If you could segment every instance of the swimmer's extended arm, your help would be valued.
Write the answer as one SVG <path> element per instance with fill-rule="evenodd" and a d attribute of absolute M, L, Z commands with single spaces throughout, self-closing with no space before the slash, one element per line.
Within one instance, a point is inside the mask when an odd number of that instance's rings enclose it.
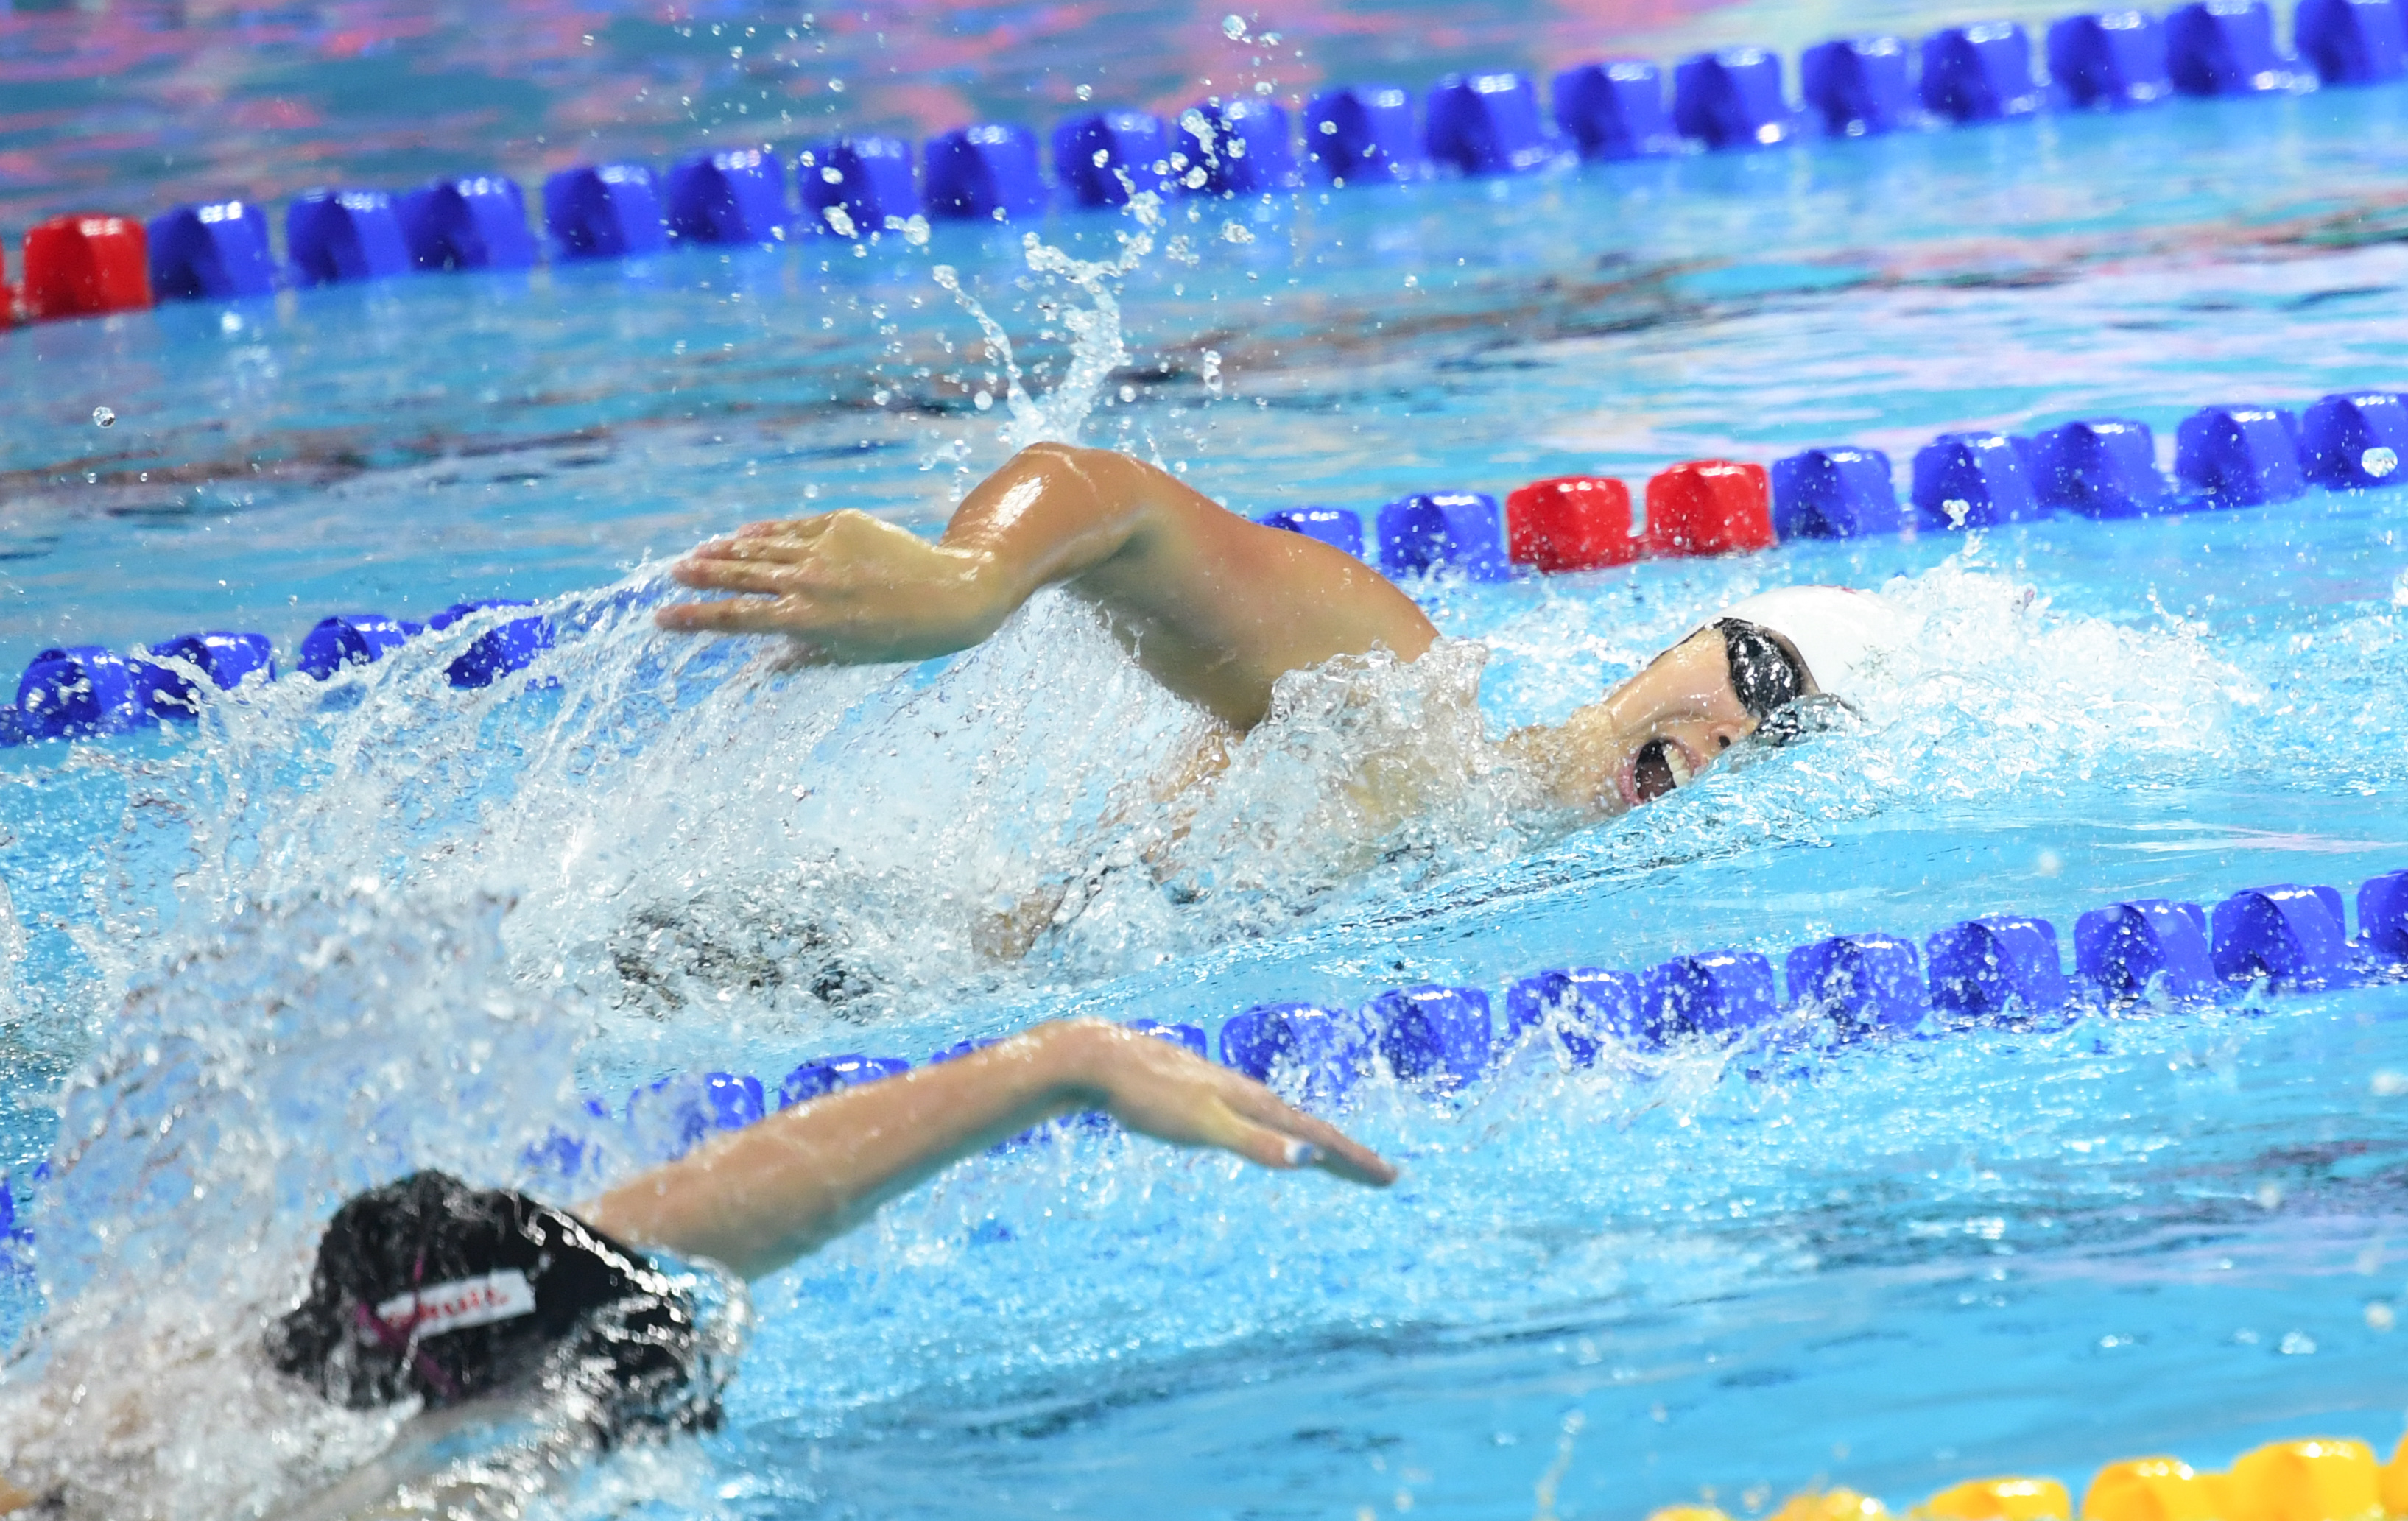
<path fill-rule="evenodd" d="M 971 491 L 936 543 L 856 510 L 754 525 L 698 547 L 672 570 L 684 586 L 741 594 L 730 600 L 674 604 L 659 610 L 660 625 L 681 631 L 789 634 L 815 659 L 841 664 L 920 660 L 954 652 L 984 640 L 1039 589 L 1059 583 L 1102 610 L 1125 646 L 1158 681 L 1242 730 L 1261 719 L 1279 675 L 1380 647 L 1411 661 L 1435 639 L 1435 629 L 1410 599 L 1353 556 L 1310 538 L 1252 524 L 1160 470 L 1112 451 L 1047 444 L 1029 447 Z"/>
<path fill-rule="evenodd" d="M 1181 1145 L 1220 1147 L 1275 1170 L 1314 1166 L 1349 1181 L 1384 1187 L 1396 1176 L 1394 1168 L 1327 1124 L 1295 1110 L 1257 1083 L 1154 1037 L 1094 1019 L 1044 1024 L 954 1059 L 834 1093 L 772 1116 L 612 1190 L 579 1213 L 598 1229 L 630 1242 L 712 1258 L 751 1278 L 771 1272 L 866 1220 L 882 1203 L 955 1161 L 1046 1119 L 1089 1109 L 1105 1110 L 1132 1130 Z"/>

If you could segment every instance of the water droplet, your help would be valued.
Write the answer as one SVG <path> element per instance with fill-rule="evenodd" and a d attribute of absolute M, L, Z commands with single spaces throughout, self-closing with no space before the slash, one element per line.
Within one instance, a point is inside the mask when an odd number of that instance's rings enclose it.
<path fill-rule="evenodd" d="M 821 167 L 820 174 L 823 181 L 831 185 L 842 184 L 844 178 L 842 171 L 834 165 Z"/>
<path fill-rule="evenodd" d="M 2300 1331 L 2294 1330 L 2286 1333 L 2280 1342 L 2278 1349 L 2281 1354 L 2286 1356 L 2298 1356 L 2312 1355 L 2317 1351 L 2316 1342 Z"/>
<path fill-rule="evenodd" d="M 989 391 L 982 389 L 974 395 L 974 405 L 979 411 L 983 412 L 991 409 L 994 404 L 994 398 Z"/>
<path fill-rule="evenodd" d="M 1233 41 L 1244 38 L 1247 33 L 1247 23 L 1242 18 L 1235 14 L 1229 14 L 1223 20 L 1222 28 L 1226 36 Z"/>
<path fill-rule="evenodd" d="M 2377 1301 L 2367 1303 L 2364 1312 L 2364 1320 L 2369 1329 L 2378 1331 L 2390 1331 L 2396 1324 L 2396 1315 L 2391 1305 L 2383 1301 Z"/>
<path fill-rule="evenodd" d="M 2399 468 L 2399 455 L 2389 447 L 2377 446 L 2367 449 L 2362 453 L 2360 462 L 2363 472 L 2370 476 L 2380 479 L 2387 476 Z"/>
<path fill-rule="evenodd" d="M 98 426 L 105 428 L 112 426 L 116 420 L 117 416 L 111 407 L 105 405 L 94 406 L 92 415 L 93 421 Z"/>
<path fill-rule="evenodd" d="M 1137 394 L 1134 386 L 1127 384 L 1124 384 L 1119 389 L 1118 394 L 1121 402 L 1125 405 L 1134 402 Z"/>
<path fill-rule="evenodd" d="M 1092 85 L 1083 83 L 1077 86 L 1074 92 L 1077 99 L 1082 102 L 1092 100 L 1094 92 Z"/>

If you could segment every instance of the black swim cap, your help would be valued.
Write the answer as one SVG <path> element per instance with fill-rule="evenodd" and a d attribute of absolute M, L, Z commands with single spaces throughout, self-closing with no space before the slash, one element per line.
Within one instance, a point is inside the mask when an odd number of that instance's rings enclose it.
<path fill-rule="evenodd" d="M 1743 708 L 1763 724 L 1804 694 L 1807 680 L 1795 659 L 1760 626 L 1726 617 L 1713 626 L 1724 637 L 1732 686 Z"/>
<path fill-rule="evenodd" d="M 473 1188 L 447 1174 L 430 1170 L 360 1194 L 339 1208 L 321 1238 L 309 1297 L 271 1328 L 265 1342 L 272 1364 L 352 1409 L 376 1408 L 416 1395 L 436 1409 L 525 1380 L 578 1384 L 596 1399 L 595 1423 L 607 1441 L 629 1424 L 709 1428 L 717 1425 L 716 1388 L 699 1378 L 694 1301 L 651 1261 L 571 1215 L 511 1191 Z"/>

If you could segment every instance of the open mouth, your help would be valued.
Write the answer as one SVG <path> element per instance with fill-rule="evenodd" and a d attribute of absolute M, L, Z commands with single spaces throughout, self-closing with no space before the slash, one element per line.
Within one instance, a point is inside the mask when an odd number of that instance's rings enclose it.
<path fill-rule="evenodd" d="M 1639 803 L 1652 802 L 1688 783 L 1693 776 L 1686 755 L 1679 746 L 1662 739 L 1648 741 L 1641 747 L 1635 759 L 1632 778 L 1633 788 Z"/>

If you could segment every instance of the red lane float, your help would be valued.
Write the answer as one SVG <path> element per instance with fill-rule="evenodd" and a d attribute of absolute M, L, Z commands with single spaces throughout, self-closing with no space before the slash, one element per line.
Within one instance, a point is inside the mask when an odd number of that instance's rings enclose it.
<path fill-rule="evenodd" d="M 53 218 L 31 228 L 25 236 L 22 300 L 30 320 L 39 320 L 146 308 L 153 306 L 145 229 L 137 220 L 108 215 L 78 214 Z"/>
<path fill-rule="evenodd" d="M 1641 546 L 1632 533 L 1631 497 L 1627 484 L 1612 477 L 1575 476 L 1544 478 L 1510 492 L 1506 505 L 1510 559 L 1546 573 L 1584 571 L 1628 563 L 1640 557 Z"/>
<path fill-rule="evenodd" d="M 1763 551 L 1778 544 L 1771 523 L 1770 478 L 1763 465 L 1705 459 L 1673 466 L 1651 479 L 1646 490 L 1645 552 L 1652 557 L 1706 556 Z"/>

